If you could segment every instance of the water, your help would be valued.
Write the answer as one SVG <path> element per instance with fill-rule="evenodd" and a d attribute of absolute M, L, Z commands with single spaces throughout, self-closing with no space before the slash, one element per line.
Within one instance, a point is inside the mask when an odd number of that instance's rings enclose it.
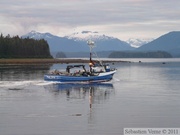
<path fill-rule="evenodd" d="M 135 127 L 140 128 L 158 128 L 165 127 L 178 128 L 180 124 L 180 88 L 180 59 L 127 59 L 133 61 L 130 63 L 116 63 L 112 66 L 116 67 L 118 70 L 111 82 L 102 84 L 90 85 L 65 85 L 48 82 L 43 82 L 43 75 L 51 69 L 57 67 L 63 68 L 67 65 L 58 64 L 46 66 L 6 66 L 0 66 L 0 134 L 5 135 L 73 135 L 119 135 L 123 134 L 123 128 Z"/>

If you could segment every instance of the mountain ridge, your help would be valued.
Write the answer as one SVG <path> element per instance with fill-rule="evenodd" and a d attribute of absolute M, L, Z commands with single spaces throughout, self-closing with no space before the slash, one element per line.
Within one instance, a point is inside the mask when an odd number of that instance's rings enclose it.
<path fill-rule="evenodd" d="M 148 43 L 136 49 L 136 51 L 165 51 L 173 55 L 173 57 L 179 57 L 180 55 L 180 31 L 173 31 L 168 33 L 167 33 Z"/>
<path fill-rule="evenodd" d="M 133 50 L 134 48 L 130 46 L 131 45 L 127 43 L 116 38 L 104 35 L 97 32 L 86 31 L 82 31 L 81 34 L 82 36 L 83 34 L 84 38 L 78 38 L 77 33 L 74 34 L 74 36 L 67 36 L 61 37 L 53 35 L 49 33 L 42 33 L 34 31 L 32 31 L 21 37 L 23 38 L 30 38 L 39 39 L 43 38 L 43 39 L 47 40 L 48 43 L 50 48 L 51 53 L 58 52 L 89 52 L 89 48 L 86 41 L 90 39 L 94 41 L 96 46 L 94 49 L 96 51 L 107 51 L 124 50 Z M 90 34 L 90 35 L 87 34 L 91 33 Z"/>
<path fill-rule="evenodd" d="M 98 33 L 100 32 L 94 31 L 96 32 L 90 31 L 83 31 L 79 32 L 75 32 L 71 34 L 64 36 L 67 37 L 69 39 L 73 39 L 77 41 L 78 40 L 79 41 L 81 41 L 94 40 L 92 41 L 97 40 L 101 40 L 104 39 L 102 40 L 116 39 L 113 37 L 107 36 L 103 34 Z"/>
<path fill-rule="evenodd" d="M 82 52 L 89 52 L 89 48 L 87 44 L 87 40 L 92 39 L 95 43 L 96 47 L 93 49 L 97 52 L 106 52 L 121 51 L 150 52 L 164 51 L 169 53 L 174 57 L 180 57 L 180 31 L 173 31 L 165 34 L 149 42 L 144 44 L 137 48 L 131 47 L 131 45 L 125 42 L 113 37 L 98 33 L 97 31 L 91 32 L 93 31 L 86 31 L 78 32 L 62 37 L 57 36 L 53 35 L 50 33 L 42 33 L 34 31 L 31 31 L 31 32 L 21 37 L 24 38 L 28 37 L 30 38 L 39 39 L 43 38 L 43 39 L 47 40 L 48 43 L 50 47 L 51 55 L 52 53 L 63 52 L 68 52 L 69 56 L 74 57 L 78 56 L 74 54 L 78 54 L 79 58 L 84 56 Z M 106 55 L 103 54 L 104 57 L 109 57 L 107 56 L 108 52 Z M 145 42 L 147 41 L 143 41 L 141 42 Z M 75 55 L 70 55 L 73 54 Z"/>

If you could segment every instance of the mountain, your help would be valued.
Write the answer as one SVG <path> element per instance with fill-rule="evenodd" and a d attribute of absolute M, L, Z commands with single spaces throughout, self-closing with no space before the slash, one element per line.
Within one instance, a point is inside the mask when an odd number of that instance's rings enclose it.
<path fill-rule="evenodd" d="M 94 31 L 96 32 L 88 31 L 83 31 L 81 32 L 76 32 L 69 35 L 65 36 L 66 37 L 69 39 L 72 39 L 76 41 L 87 41 L 91 39 L 91 40 L 95 41 L 99 40 L 103 40 L 116 39 L 114 37 L 110 37 L 103 34 L 103 35 L 98 32 Z"/>
<path fill-rule="evenodd" d="M 27 34 L 22 36 L 22 38 L 26 38 L 29 37 L 27 38 L 40 39 L 44 39 L 48 42 L 50 49 L 51 54 L 53 52 L 76 52 L 84 50 L 88 50 L 88 47 L 84 45 L 79 44 L 75 41 L 70 39 L 68 39 L 65 37 L 61 37 L 53 35 L 49 33 L 41 33 L 34 31 L 32 31 Z"/>
<path fill-rule="evenodd" d="M 95 31 L 96 32 L 88 31 L 83 31 L 81 32 L 76 32 L 72 34 L 65 36 L 67 38 L 75 41 L 79 43 L 80 44 L 87 44 L 85 43 L 89 40 L 93 40 L 95 43 L 96 47 L 93 49 L 96 51 L 108 51 L 123 50 L 121 51 L 126 50 L 133 50 L 134 48 L 130 46 L 131 45 L 127 43 L 123 41 L 122 41 L 117 38 L 112 37 L 104 35 L 105 34 L 101 34 Z"/>
<path fill-rule="evenodd" d="M 169 53 L 173 56 L 175 57 L 179 57 L 180 55 L 180 31 L 172 31 L 174 32 L 170 32 L 164 35 L 163 35 L 156 39 L 151 42 L 148 43 L 136 49 L 136 51 L 147 51 L 145 52 L 150 51 L 165 51 Z"/>
<path fill-rule="evenodd" d="M 131 38 L 126 41 L 126 42 L 132 46 L 133 47 L 137 48 L 152 41 L 155 40 L 151 38 L 141 39 L 140 39 Z"/>
<path fill-rule="evenodd" d="M 51 54 L 53 54 L 59 52 L 69 52 L 74 54 L 75 55 L 70 57 L 76 57 L 75 54 L 78 54 L 79 57 L 84 57 L 82 56 L 81 56 L 80 52 L 89 52 L 89 48 L 87 44 L 87 40 L 92 40 L 95 42 L 95 46 L 97 46 L 93 49 L 97 52 L 98 51 L 111 51 L 122 50 L 120 51 L 127 50 L 133 50 L 134 48 L 132 47 L 127 43 L 116 38 L 103 35 L 97 32 L 86 31 L 78 32 L 62 37 L 56 36 L 49 33 L 41 33 L 34 31 L 32 31 L 27 34 L 21 37 L 23 38 L 27 38 L 27 37 L 35 39 L 44 39 L 48 42 L 50 49 Z"/>

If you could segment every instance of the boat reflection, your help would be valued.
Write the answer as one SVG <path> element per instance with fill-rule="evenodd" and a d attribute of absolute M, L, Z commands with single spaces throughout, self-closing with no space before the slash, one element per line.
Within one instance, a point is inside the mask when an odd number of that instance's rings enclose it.
<path fill-rule="evenodd" d="M 47 89 L 51 92 L 53 92 L 56 96 L 58 95 L 62 95 L 62 96 L 66 95 L 67 99 L 67 100 L 82 99 L 89 99 L 90 108 L 92 108 L 92 104 L 98 104 L 104 101 L 105 100 L 109 99 L 110 95 L 110 94 L 114 92 L 114 89 L 113 84 L 109 83 L 104 83 L 80 84 L 68 84 L 55 83 L 45 86 L 45 89 Z"/>

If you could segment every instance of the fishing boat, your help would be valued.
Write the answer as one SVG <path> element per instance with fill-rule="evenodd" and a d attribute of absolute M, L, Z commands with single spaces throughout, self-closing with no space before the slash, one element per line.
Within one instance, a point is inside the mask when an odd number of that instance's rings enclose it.
<path fill-rule="evenodd" d="M 57 71 L 59 70 L 54 70 L 54 71 L 44 75 L 44 80 L 47 81 L 53 81 L 63 83 L 89 83 L 106 82 L 112 80 L 113 76 L 116 71 L 116 69 L 114 69 L 110 68 L 110 66 L 106 64 L 102 64 L 102 61 L 92 60 L 92 51 L 95 46 L 93 41 L 89 40 L 87 43 L 90 49 L 90 53 L 89 66 L 88 71 L 85 67 L 85 65 L 67 65 L 66 71 L 65 72 Z M 71 70 L 75 68 L 80 68 L 78 71 L 76 70 L 77 71 Z M 75 72 L 72 72 L 73 71 Z"/>

